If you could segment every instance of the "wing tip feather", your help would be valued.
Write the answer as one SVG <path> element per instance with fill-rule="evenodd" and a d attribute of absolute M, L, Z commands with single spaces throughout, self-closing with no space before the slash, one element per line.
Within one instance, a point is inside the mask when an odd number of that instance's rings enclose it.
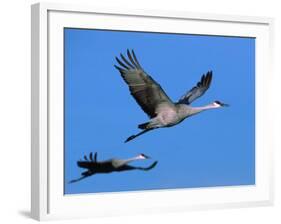
<path fill-rule="evenodd" d="M 122 68 L 116 65 L 113 66 L 122 74 L 122 72 L 123 74 L 125 70 Z"/>
<path fill-rule="evenodd" d="M 124 54 L 120 53 L 120 58 L 116 57 L 115 58 L 118 63 L 122 68 L 124 70 L 129 70 L 131 69 L 140 70 L 144 71 L 139 62 L 136 56 L 133 48 L 131 49 L 127 48 L 126 53 L 127 54 Z M 127 57 L 124 56 L 126 55 Z"/>

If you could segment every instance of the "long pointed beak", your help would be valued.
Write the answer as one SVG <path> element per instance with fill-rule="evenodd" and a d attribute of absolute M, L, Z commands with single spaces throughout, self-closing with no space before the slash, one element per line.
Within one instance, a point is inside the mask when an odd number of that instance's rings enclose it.
<path fill-rule="evenodd" d="M 229 107 L 231 105 L 223 103 L 222 106 L 225 107 Z"/>

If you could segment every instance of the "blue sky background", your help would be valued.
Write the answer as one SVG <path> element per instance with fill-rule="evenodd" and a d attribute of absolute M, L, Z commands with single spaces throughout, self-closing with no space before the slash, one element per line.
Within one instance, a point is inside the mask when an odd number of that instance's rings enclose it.
<path fill-rule="evenodd" d="M 251 185 L 255 183 L 255 39 L 249 38 L 148 33 L 75 29 L 65 29 L 65 164 L 65 194 L 80 193 L 109 192 L 154 189 L 185 188 L 242 185 Z M 146 115 L 137 104 L 130 94 L 127 86 L 113 66 L 119 53 L 125 53 L 127 48 L 134 50 L 141 65 L 162 87 L 174 102 L 200 80 L 202 74 L 209 70 L 213 70 L 213 80 L 210 89 L 199 99 L 192 104 L 196 106 L 203 105 L 218 100 L 230 104 L 231 107 L 208 111 L 187 119 L 175 127 L 155 130 L 125 144 L 124 140 L 129 136 L 138 132 L 137 125 L 148 120 Z M 149 172 L 135 171 L 95 175 L 73 184 L 67 184 L 70 180 L 78 178 L 84 170 L 76 166 L 76 161 L 92 152 L 98 152 L 98 160 L 108 159 L 113 157 L 126 158 L 134 156 L 140 153 L 144 153 L 152 157 L 153 161 L 138 161 L 133 165 L 148 165 L 155 160 L 159 161 L 158 165 Z"/>

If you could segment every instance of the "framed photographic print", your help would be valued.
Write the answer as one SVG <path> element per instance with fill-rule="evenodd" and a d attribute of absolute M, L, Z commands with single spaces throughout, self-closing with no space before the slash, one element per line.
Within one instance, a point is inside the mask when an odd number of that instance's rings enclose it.
<path fill-rule="evenodd" d="M 270 205 L 273 199 L 272 182 L 272 122 L 270 118 L 271 93 L 270 88 L 273 78 L 271 57 L 273 20 L 269 18 L 158 11 L 97 9 L 89 7 L 40 3 L 32 6 L 32 204 L 32 217 L 39 220 L 66 218 L 107 216 L 157 212 L 182 211 L 193 209 Z"/>

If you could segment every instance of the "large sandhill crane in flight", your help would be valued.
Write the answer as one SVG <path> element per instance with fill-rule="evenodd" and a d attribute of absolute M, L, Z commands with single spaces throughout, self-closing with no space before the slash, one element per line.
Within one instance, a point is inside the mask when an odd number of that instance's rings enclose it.
<path fill-rule="evenodd" d="M 148 122 L 138 125 L 138 128 L 143 130 L 137 134 L 131 136 L 124 142 L 127 142 L 147 132 L 158 128 L 171 127 L 178 124 L 188 117 L 199 113 L 206 110 L 223 107 L 228 105 L 219 101 L 215 101 L 205 106 L 199 107 L 191 107 L 190 104 L 205 93 L 210 86 L 212 79 L 212 71 L 209 71 L 205 74 L 203 74 L 200 81 L 176 102 L 173 102 L 158 83 L 148 74 L 144 70 L 137 59 L 133 49 L 131 52 L 127 49 L 127 58 L 122 54 L 120 54 L 121 60 L 117 56 L 116 59 L 119 65 L 114 65 L 119 71 L 122 77 L 128 86 L 131 94 L 142 109 L 150 118 Z"/>

